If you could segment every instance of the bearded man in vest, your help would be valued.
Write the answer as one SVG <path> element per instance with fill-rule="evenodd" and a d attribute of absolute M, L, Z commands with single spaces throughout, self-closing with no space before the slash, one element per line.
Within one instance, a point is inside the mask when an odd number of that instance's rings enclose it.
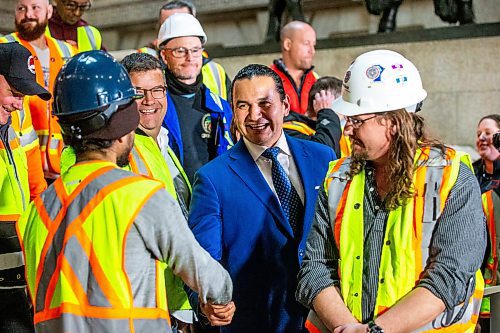
<path fill-rule="evenodd" d="M 37 82 L 52 93 L 56 76 L 66 60 L 75 54 L 76 50 L 70 45 L 64 42 L 45 35 L 45 31 L 49 20 L 52 15 L 53 9 L 47 0 L 17 0 L 15 10 L 15 23 L 17 31 L 0 38 L 0 42 L 18 42 L 28 49 L 33 56 L 29 68 L 36 73 Z M 51 116 L 51 101 L 45 101 L 36 96 L 32 96 L 27 103 L 29 110 L 23 110 L 31 114 L 33 126 L 39 138 L 42 162 L 45 178 L 51 183 L 60 173 L 59 161 L 63 145 L 60 127 L 55 116 Z"/>
<path fill-rule="evenodd" d="M 16 130 L 12 125 L 12 117 L 22 106 L 24 95 L 37 95 L 46 100 L 50 99 L 50 93 L 36 83 L 35 74 L 29 70 L 29 61 L 32 56 L 29 51 L 18 43 L 0 44 L 0 255 L 1 259 L 0 264 L 0 326 L 0 332 L 33 332 L 33 320 L 26 293 L 26 282 L 24 278 L 24 267 L 20 244 L 16 236 L 15 223 L 26 208 L 30 200 L 29 172 L 35 171 L 29 167 L 26 153 Z"/>
<path fill-rule="evenodd" d="M 315 55 L 316 35 L 314 30 L 309 24 L 299 21 L 292 21 L 283 27 L 280 35 L 282 59 L 275 59 L 270 67 L 282 78 L 285 92 L 289 96 L 290 102 L 290 113 L 294 112 L 302 115 L 306 114 L 308 105 L 309 91 L 319 76 L 313 70 L 312 63 Z"/>
<path fill-rule="evenodd" d="M 66 332 L 71 331 L 94 332 L 171 332 L 165 292 L 164 268 L 166 263 L 192 288 L 199 290 L 201 303 L 213 305 L 209 319 L 214 325 L 230 323 L 235 305 L 231 302 L 232 284 L 227 272 L 206 253 L 195 240 L 176 201 L 166 190 L 162 182 L 119 169 L 128 163 L 128 158 L 134 143 L 134 132 L 140 120 L 134 100 L 136 93 L 124 68 L 114 59 L 103 51 L 89 51 L 73 57 L 59 73 L 55 89 L 56 99 L 54 112 L 59 118 L 67 143 L 75 150 L 77 163 L 54 182 L 41 196 L 37 197 L 17 224 L 18 237 L 21 241 L 26 265 L 26 276 L 34 310 L 34 321 L 36 332 Z"/>
<path fill-rule="evenodd" d="M 333 109 L 346 117 L 345 133 L 352 143 L 352 156 L 332 162 L 318 199 L 315 217 L 308 240 L 306 254 L 301 268 L 296 296 L 299 301 L 311 309 L 306 325 L 310 332 L 474 332 L 483 293 L 484 283 L 480 270 L 486 245 L 486 233 L 480 190 L 471 168 L 469 156 L 441 144 L 425 135 L 423 118 L 416 113 L 427 94 L 423 88 L 419 72 L 411 62 L 395 51 L 377 50 L 360 55 L 351 65 L 344 78 L 342 96 L 333 103 Z"/>
<path fill-rule="evenodd" d="M 92 0 L 53 0 L 55 10 L 49 21 L 48 28 L 46 32 L 48 35 L 60 40 L 63 40 L 76 47 L 79 52 L 94 50 L 106 50 L 102 44 L 102 37 L 100 31 L 95 27 L 87 23 L 82 17 L 85 12 L 91 9 L 92 4 Z"/>

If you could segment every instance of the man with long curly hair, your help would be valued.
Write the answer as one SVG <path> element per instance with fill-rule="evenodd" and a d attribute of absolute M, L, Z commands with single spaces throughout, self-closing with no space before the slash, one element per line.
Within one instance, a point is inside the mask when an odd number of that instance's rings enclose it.
<path fill-rule="evenodd" d="M 300 302 L 311 309 L 306 326 L 310 331 L 355 332 L 428 332 L 443 328 L 450 332 L 474 332 L 484 285 L 480 270 L 486 244 L 486 233 L 479 186 L 475 180 L 468 155 L 452 149 L 432 139 L 425 133 L 423 118 L 417 114 L 427 94 L 423 88 L 419 72 L 411 62 L 398 53 L 385 50 L 379 50 L 362 54 L 352 64 L 344 77 L 342 97 L 334 102 L 333 109 L 347 118 L 344 133 L 352 143 L 352 156 L 332 162 L 317 203 L 315 217 L 308 240 L 305 257 L 298 277 L 299 282 L 296 296 Z"/>

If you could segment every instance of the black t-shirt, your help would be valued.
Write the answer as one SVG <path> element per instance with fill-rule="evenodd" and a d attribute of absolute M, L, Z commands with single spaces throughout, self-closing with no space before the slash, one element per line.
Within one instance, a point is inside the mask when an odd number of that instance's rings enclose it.
<path fill-rule="evenodd" d="M 181 133 L 183 146 L 183 155 L 184 153 L 183 167 L 190 182 L 193 182 L 195 172 L 210 160 L 210 156 L 208 147 L 211 134 L 210 113 L 201 109 L 201 96 L 197 95 L 171 95 L 178 116 Z"/>

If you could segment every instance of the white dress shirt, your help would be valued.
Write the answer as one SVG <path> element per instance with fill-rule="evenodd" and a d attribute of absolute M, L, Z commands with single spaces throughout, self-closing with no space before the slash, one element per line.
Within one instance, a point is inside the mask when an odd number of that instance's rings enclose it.
<path fill-rule="evenodd" d="M 280 151 L 277 158 L 298 194 L 303 204 L 304 204 L 304 191 L 300 177 L 293 157 L 291 153 L 283 131 L 280 137 L 274 146 L 280 148 Z M 249 152 L 269 186 L 279 200 L 272 179 L 272 161 L 265 157 L 261 156 L 264 151 L 269 147 L 257 145 L 249 141 L 243 137 L 244 142 Z"/>

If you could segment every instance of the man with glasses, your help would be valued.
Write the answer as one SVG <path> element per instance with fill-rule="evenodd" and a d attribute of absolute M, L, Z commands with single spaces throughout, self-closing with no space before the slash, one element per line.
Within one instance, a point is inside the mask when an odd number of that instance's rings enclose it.
<path fill-rule="evenodd" d="M 202 70 L 203 83 L 214 93 L 220 96 L 227 101 L 229 101 L 231 81 L 223 67 L 218 63 L 216 63 L 208 54 L 205 50 L 203 53 Z M 183 0 L 171 0 L 166 3 L 160 8 L 158 22 L 158 29 L 168 17 L 175 13 L 187 13 L 196 17 L 196 8 L 192 2 Z M 138 51 L 142 53 L 147 53 L 161 59 L 158 48 L 158 40 L 156 39 L 146 46 L 139 49 Z"/>
<path fill-rule="evenodd" d="M 101 34 L 98 29 L 88 24 L 82 17 L 84 13 L 90 9 L 92 5 L 91 0 L 53 0 L 55 10 L 49 22 L 47 33 L 57 39 L 63 40 L 77 47 L 79 52 L 94 50 L 105 49 L 102 43 L 102 39 Z"/>
<path fill-rule="evenodd" d="M 351 65 L 344 78 L 342 96 L 333 103 L 333 109 L 347 118 L 344 132 L 352 142 L 352 155 L 331 163 L 316 206 L 316 212 L 307 243 L 307 249 L 298 278 L 297 299 L 311 310 L 306 327 L 312 332 L 441 332 L 474 332 L 482 297 L 484 284 L 480 271 L 486 245 L 486 233 L 480 190 L 473 173 L 469 156 L 446 146 L 427 135 L 423 118 L 416 113 L 427 95 L 416 67 L 399 53 L 386 50 L 377 50 L 360 55 Z"/>
<path fill-rule="evenodd" d="M 184 13 L 176 13 L 165 20 L 160 29 L 158 36 L 158 43 L 161 56 L 165 64 L 166 81 L 169 88 L 168 99 L 168 111 L 164 120 L 164 125 L 169 131 L 169 144 L 179 158 L 190 181 L 192 182 L 194 174 L 201 166 L 227 150 L 233 145 L 230 135 L 230 125 L 232 117 L 232 110 L 226 101 L 210 91 L 203 82 L 201 71 L 203 46 L 206 42 L 207 38 L 202 26 L 194 16 Z"/>

